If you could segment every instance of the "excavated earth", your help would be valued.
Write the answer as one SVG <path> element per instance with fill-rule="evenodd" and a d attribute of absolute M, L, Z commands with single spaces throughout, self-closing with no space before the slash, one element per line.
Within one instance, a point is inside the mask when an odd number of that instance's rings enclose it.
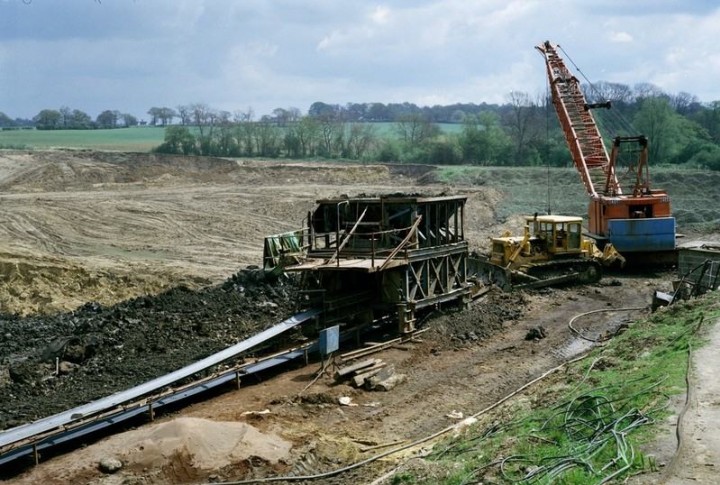
<path fill-rule="evenodd" d="M 520 217 L 498 217 L 496 209 L 508 195 L 482 181 L 457 188 L 435 183 L 431 167 L 275 162 L 59 150 L 43 152 L 0 152 L 0 201 L 3 207 L 0 242 L 0 430 L 47 416 L 156 377 L 202 358 L 286 318 L 298 310 L 294 279 L 266 279 L 256 265 L 261 264 L 263 236 L 298 228 L 317 199 L 342 195 L 403 193 L 466 194 L 465 235 L 473 249 L 483 250 L 488 237 L 516 227 Z M 571 316 L 594 308 L 619 309 L 577 324 L 588 335 L 603 335 L 645 314 L 653 289 L 669 289 L 671 273 L 613 274 L 590 287 L 507 294 L 491 291 L 465 310 L 442 307 L 422 321 L 428 330 L 417 339 L 387 350 L 380 355 L 407 379 L 390 392 L 377 393 L 358 389 L 318 372 L 318 365 L 304 366 L 160 417 L 158 422 L 92 443 L 23 471 L 3 471 L 15 483 L 191 483 L 331 471 L 385 449 L 387 443 L 406 442 L 426 436 L 490 404 L 527 381 L 588 347 L 566 327 Z M 368 466 L 314 483 L 369 483 L 395 465 L 380 460 Z M 97 463 L 110 457 L 119 460 L 123 468 L 115 474 L 102 474 Z M 435 472 L 431 466 L 421 471 L 431 483 Z M 350 398 L 352 405 L 339 405 L 339 398 Z M 303 339 L 298 331 L 289 339 Z"/>
<path fill-rule="evenodd" d="M 222 284 L 193 290 L 180 286 L 152 296 L 141 296 L 110 306 L 88 303 L 72 312 L 49 316 L 23 317 L 6 316 L 0 320 L 0 354 L 5 375 L 0 402 L 0 429 L 11 427 L 71 408 L 158 377 L 217 352 L 268 327 L 294 311 L 293 282 L 289 280 L 266 282 L 262 270 L 248 269 L 239 272 Z"/>

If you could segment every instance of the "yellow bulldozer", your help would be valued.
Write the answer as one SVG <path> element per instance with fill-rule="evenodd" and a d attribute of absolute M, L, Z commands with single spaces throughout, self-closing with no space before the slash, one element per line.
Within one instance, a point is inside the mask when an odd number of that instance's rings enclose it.
<path fill-rule="evenodd" d="M 525 217 L 524 235 L 514 236 L 507 232 L 500 237 L 491 238 L 492 246 L 489 257 L 473 260 L 471 265 L 477 278 L 496 285 L 506 290 L 513 288 L 536 288 L 569 284 L 584 284 L 597 282 L 602 278 L 603 267 L 616 266 L 622 267 L 625 263 L 624 257 L 616 251 L 610 243 L 606 244 L 601 252 L 592 240 L 582 236 L 582 217 L 555 215 L 537 215 Z"/>

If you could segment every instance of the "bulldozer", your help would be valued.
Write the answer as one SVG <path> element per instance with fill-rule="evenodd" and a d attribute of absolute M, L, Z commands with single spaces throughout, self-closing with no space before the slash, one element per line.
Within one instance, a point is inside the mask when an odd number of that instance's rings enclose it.
<path fill-rule="evenodd" d="M 490 255 L 483 258 L 473 258 L 471 265 L 475 273 L 475 277 L 486 284 L 493 284 L 508 291 L 512 289 L 525 289 L 574 284 L 586 284 L 598 282 L 602 276 L 604 267 L 616 266 L 623 267 L 626 259 L 608 242 L 601 251 L 592 239 L 582 237 L 582 217 L 557 215 L 535 215 L 525 217 L 524 235 L 515 237 L 509 232 L 491 239 L 492 245 Z"/>

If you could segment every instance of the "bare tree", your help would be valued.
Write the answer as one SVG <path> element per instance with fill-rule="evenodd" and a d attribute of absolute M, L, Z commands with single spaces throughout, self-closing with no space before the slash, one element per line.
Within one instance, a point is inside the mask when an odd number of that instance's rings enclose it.
<path fill-rule="evenodd" d="M 377 138 L 374 126 L 363 123 L 351 123 L 348 132 L 346 145 L 349 158 L 359 159 L 362 158 L 369 150 Z"/>
<path fill-rule="evenodd" d="M 439 128 L 429 120 L 429 118 L 420 113 L 412 113 L 398 116 L 394 128 L 401 141 L 409 147 L 415 147 L 439 133 Z"/>
<path fill-rule="evenodd" d="M 532 100 L 530 96 L 524 92 L 511 92 L 507 97 L 508 103 L 510 108 L 503 121 L 505 125 L 508 129 L 515 146 L 515 163 L 526 161 L 528 153 L 528 143 L 537 137 L 540 131 L 539 120 L 539 103 Z"/>
<path fill-rule="evenodd" d="M 657 86 L 651 83 L 644 82 L 635 84 L 633 90 L 635 94 L 635 99 L 640 102 L 644 99 L 658 97 L 663 96 L 665 93 Z"/>
<path fill-rule="evenodd" d="M 250 106 L 244 111 L 236 110 L 233 115 L 236 123 L 253 121 L 254 117 L 254 111 Z"/>
<path fill-rule="evenodd" d="M 187 105 L 181 105 L 177 107 L 177 114 L 180 119 L 181 125 L 186 126 L 191 125 L 192 116 L 191 107 Z"/>
<path fill-rule="evenodd" d="M 699 107 L 700 105 L 698 98 L 696 96 L 686 92 L 679 92 L 678 94 L 669 96 L 669 100 L 670 106 L 679 114 L 684 115 L 684 116 L 689 114 L 693 111 L 693 107 Z"/>
<path fill-rule="evenodd" d="M 195 103 L 190 106 L 193 124 L 198 128 L 198 142 L 199 140 L 201 154 L 208 154 L 211 146 L 215 120 L 217 119 L 217 115 L 214 110 L 210 108 L 207 104 L 201 103 Z"/>

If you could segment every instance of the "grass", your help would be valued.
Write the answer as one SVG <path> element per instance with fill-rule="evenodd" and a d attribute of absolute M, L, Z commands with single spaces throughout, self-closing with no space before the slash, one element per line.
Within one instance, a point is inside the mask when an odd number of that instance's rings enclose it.
<path fill-rule="evenodd" d="M 497 215 L 501 220 L 515 214 L 546 213 L 548 206 L 554 214 L 587 216 L 588 198 L 578 174 L 574 168 L 516 167 L 442 166 L 437 169 L 436 177 L 438 181 L 458 186 L 477 185 L 496 188 L 506 195 L 496 209 Z M 652 187 L 665 189 L 671 197 L 674 215 L 681 233 L 684 227 L 704 230 L 720 228 L 720 193 L 717 189 L 720 185 L 720 172 L 703 171 L 678 167 L 654 167 L 651 173 Z"/>
<path fill-rule="evenodd" d="M 36 149 L 61 148 L 95 149 L 104 150 L 140 152 L 148 152 L 153 148 L 161 144 L 164 139 L 164 128 L 156 127 L 132 127 L 128 128 L 107 130 L 14 130 L 0 131 L 0 147 L 5 148 Z"/>
<path fill-rule="evenodd" d="M 437 176 L 439 181 L 453 185 L 477 185 L 491 187 L 502 191 L 505 195 L 505 199 L 496 209 L 497 216 L 501 219 L 518 214 L 546 213 L 549 205 L 552 214 L 583 215 L 587 212 L 587 196 L 575 170 L 570 168 L 553 168 L 549 170 L 542 167 L 488 167 L 466 166 L 443 166 L 438 168 Z"/>
<path fill-rule="evenodd" d="M 496 415 L 470 429 L 464 436 L 450 439 L 436 445 L 430 458 L 447 468 L 447 478 L 441 484 L 455 485 L 485 481 L 489 483 L 548 483 L 571 484 L 599 483 L 654 469 L 654 460 L 640 452 L 640 446 L 652 439 L 658 429 L 654 425 L 671 414 L 667 409 L 670 396 L 684 392 L 688 349 L 702 343 L 696 332 L 702 323 L 708 324 L 720 317 L 720 296 L 715 292 L 703 298 L 679 304 L 636 322 L 602 348 L 597 348 L 585 359 L 570 366 L 565 374 L 547 379 L 542 390 L 513 401 Z M 413 483 L 414 478 L 404 471 L 403 481 Z"/>
<path fill-rule="evenodd" d="M 588 200 L 575 168 L 448 166 L 439 166 L 435 175 L 438 181 L 457 186 L 478 185 L 497 188 L 506 195 L 496 212 L 500 221 L 515 214 L 545 213 L 549 208 L 554 214 L 586 215 Z M 678 229 L 681 233 L 684 227 L 713 232 L 720 228 L 720 172 L 692 170 L 675 167 L 653 167 L 651 173 L 653 187 L 665 188 L 672 198 L 673 211 L 678 223 Z M 140 152 L 147 152 L 161 144 L 164 138 L 164 127 L 134 127 L 125 129 L 105 130 L 58 130 L 54 131 L 20 130 L 0 131 L 0 149 L 46 149 L 55 147 Z M 372 123 L 380 136 L 392 136 L 392 123 Z M 455 132 L 463 127 L 458 124 L 442 124 L 441 129 L 446 132 Z"/>
<path fill-rule="evenodd" d="M 141 152 L 147 152 L 164 142 L 165 128 L 152 126 L 105 130 L 0 130 L 0 149 L 29 149 L 70 148 Z M 394 123 L 371 123 L 379 136 L 394 136 Z M 446 133 L 457 133 L 463 125 L 458 124 L 439 124 L 440 129 Z"/>

